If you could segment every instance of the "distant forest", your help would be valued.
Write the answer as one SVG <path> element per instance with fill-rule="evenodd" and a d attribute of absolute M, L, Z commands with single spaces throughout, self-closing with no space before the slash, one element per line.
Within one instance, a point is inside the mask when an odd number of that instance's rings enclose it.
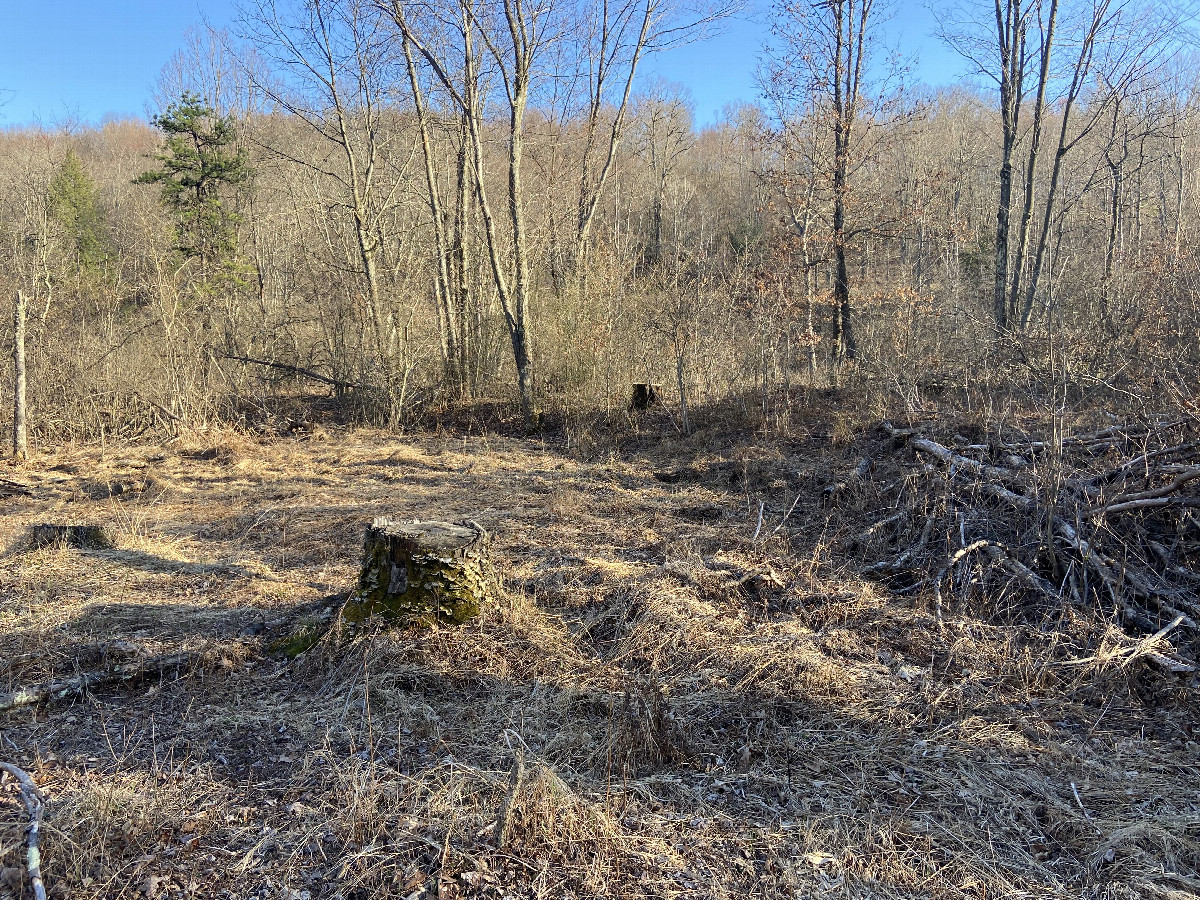
<path fill-rule="evenodd" d="M 1184 49 L 1181 13 L 1113 0 L 971 0 L 939 15 L 945 38 L 976 72 L 975 86 L 929 93 L 906 83 L 906 62 L 888 49 L 888 18 L 869 0 L 783 1 L 772 11 L 772 43 L 761 59 L 714 60 L 714 65 L 760 68 L 761 103 L 728 109 L 717 124 L 698 129 L 681 88 L 641 79 L 648 56 L 719 27 L 732 9 L 646 0 L 600 3 L 524 0 L 254 0 L 232 33 L 196 30 L 160 76 L 153 122 L 115 121 L 96 127 L 14 128 L 0 132 L 0 290 L 13 311 L 0 327 L 5 348 L 23 328 L 31 442 L 92 439 L 222 423 L 270 424 L 282 397 L 295 396 L 358 421 L 394 427 L 489 402 L 529 425 L 625 412 L 632 384 L 658 384 L 673 424 L 685 433 L 714 408 L 732 410 L 761 426 L 786 429 L 803 392 L 834 388 L 915 414 L 946 394 L 992 416 L 1007 402 L 1142 409 L 1193 403 L 1200 352 L 1199 62 Z M 13 410 L 13 378 L 0 379 L 4 410 Z"/>

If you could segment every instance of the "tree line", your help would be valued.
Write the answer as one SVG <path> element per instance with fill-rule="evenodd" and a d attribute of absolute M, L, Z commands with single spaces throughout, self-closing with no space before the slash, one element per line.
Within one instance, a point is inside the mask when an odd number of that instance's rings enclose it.
<path fill-rule="evenodd" d="M 547 410 L 571 416 L 624 410 L 631 383 L 663 384 L 676 427 L 690 431 L 697 407 L 732 406 L 768 426 L 786 426 L 802 393 L 839 385 L 917 410 L 948 389 L 986 407 L 1005 392 L 1145 405 L 1191 396 L 1199 354 L 1196 64 L 1181 39 L 1184 15 L 1111 0 L 965 2 L 940 18 L 944 37 L 977 76 L 970 85 L 935 92 L 909 84 L 905 61 L 886 46 L 887 19 L 872 0 L 780 0 L 760 69 L 761 101 L 728 108 L 716 124 L 697 128 L 683 88 L 643 78 L 648 57 L 719 27 L 733 7 L 647 0 L 611 4 L 566 0 L 254 0 L 232 32 L 195 31 L 160 75 L 153 120 L 0 131 L 0 284 L 15 303 L 5 339 L 24 334 L 31 431 L 45 441 L 266 418 L 281 394 L 321 394 L 367 421 L 393 426 L 454 406 L 511 401 L 531 428 Z"/>

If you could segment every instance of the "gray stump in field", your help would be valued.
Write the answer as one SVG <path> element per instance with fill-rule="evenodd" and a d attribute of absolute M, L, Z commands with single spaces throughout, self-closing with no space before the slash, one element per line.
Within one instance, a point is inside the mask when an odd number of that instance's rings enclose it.
<path fill-rule="evenodd" d="M 36 524 L 31 531 L 31 546 L 35 549 L 55 546 L 94 550 L 110 549 L 115 545 L 112 537 L 102 526 L 85 524 Z"/>
<path fill-rule="evenodd" d="M 495 583 L 488 554 L 490 542 L 488 533 L 473 523 L 454 524 L 430 521 L 396 521 L 381 516 L 367 528 L 362 568 L 357 585 L 350 595 L 342 611 L 342 619 L 353 626 L 372 620 L 399 623 L 437 622 L 460 624 L 478 615 L 482 606 L 494 593 Z"/>

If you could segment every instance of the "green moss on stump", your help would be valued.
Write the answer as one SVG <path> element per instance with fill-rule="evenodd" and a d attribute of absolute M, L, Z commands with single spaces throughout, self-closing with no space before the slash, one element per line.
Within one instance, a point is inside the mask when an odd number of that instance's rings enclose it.
<path fill-rule="evenodd" d="M 281 653 L 288 659 L 294 659 L 306 652 L 322 639 L 329 630 L 329 622 L 305 622 L 291 632 L 269 643 L 268 650 L 272 653 Z"/>
<path fill-rule="evenodd" d="M 357 584 L 342 611 L 342 621 L 352 626 L 374 620 L 399 624 L 462 624 L 477 616 L 483 604 L 491 597 L 495 584 L 488 556 L 489 538 L 488 533 L 474 523 L 456 524 L 437 522 L 400 522 L 378 517 L 367 530 L 362 570 Z"/>

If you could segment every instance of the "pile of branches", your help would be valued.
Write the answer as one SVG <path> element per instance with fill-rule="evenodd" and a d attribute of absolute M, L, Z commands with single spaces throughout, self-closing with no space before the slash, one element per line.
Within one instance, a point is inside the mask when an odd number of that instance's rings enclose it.
<path fill-rule="evenodd" d="M 996 438 L 977 444 L 960 437 L 942 444 L 917 430 L 881 425 L 892 452 L 902 454 L 904 475 L 880 489 L 887 512 L 847 541 L 870 558 L 863 573 L 882 580 L 896 593 L 931 593 L 940 623 L 947 595 L 959 600 L 1008 598 L 1007 609 L 1027 619 L 1060 615 L 1067 604 L 1113 616 L 1127 632 L 1160 637 L 1173 630 L 1195 649 L 1200 608 L 1200 422 L 1192 419 L 1120 425 L 1050 440 Z M 1156 652 L 1157 662 L 1174 671 L 1194 671 L 1191 663 Z M 862 461 L 846 481 L 861 480 Z"/>

